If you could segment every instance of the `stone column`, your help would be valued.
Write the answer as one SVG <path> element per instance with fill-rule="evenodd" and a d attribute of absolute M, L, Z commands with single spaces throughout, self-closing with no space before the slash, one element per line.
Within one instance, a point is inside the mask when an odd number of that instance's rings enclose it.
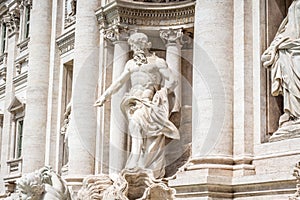
<path fill-rule="evenodd" d="M 41 0 L 34 0 L 33 3 L 31 13 L 30 33 L 29 54 L 28 84 L 27 89 L 26 110 L 25 112 L 23 142 L 23 173 L 31 172 L 43 166 L 44 165 L 45 151 L 45 146 L 47 115 L 47 100 L 49 81 L 50 44 L 51 36 L 51 10 L 52 6 L 51 1 Z"/>
<path fill-rule="evenodd" d="M 128 84 L 126 84 L 115 94 L 111 97 L 111 107 L 110 130 L 110 141 L 109 164 L 109 173 L 115 173 L 120 172 L 120 170 L 124 168 L 127 158 L 127 141 L 128 137 L 127 132 L 127 121 L 120 108 L 121 101 L 128 89 Z M 114 46 L 113 70 L 112 75 L 112 83 L 120 76 L 124 69 L 126 63 L 129 59 L 129 45 L 127 41 L 128 39 L 128 31 L 121 27 L 116 28 L 118 29 L 110 30 L 106 31 L 106 38 L 113 42 Z"/>
<path fill-rule="evenodd" d="M 178 175 L 177 180 L 171 181 L 170 185 L 174 187 L 181 182 L 181 185 L 194 186 L 198 191 L 193 191 L 196 195 L 192 198 L 210 199 L 211 193 L 217 198 L 223 199 L 227 195 L 225 191 L 226 185 L 231 185 L 232 167 L 233 161 L 232 157 L 233 123 L 233 33 L 233 9 L 234 5 L 232 0 L 197 0 L 196 3 L 195 13 L 193 71 L 193 92 L 192 113 L 193 117 L 192 122 L 192 158 L 186 172 L 182 175 Z M 198 186 L 207 184 L 212 185 L 218 185 L 218 187 L 206 188 Z M 193 177 L 192 181 L 186 177 Z"/>
<path fill-rule="evenodd" d="M 166 43 L 166 61 L 170 69 L 175 73 L 178 78 L 178 84 L 174 91 L 176 98 L 175 106 L 173 107 L 177 110 L 173 110 L 178 112 L 181 106 L 181 50 L 182 46 L 181 43 L 181 39 L 183 35 L 182 29 L 169 29 L 167 30 L 161 30 L 160 32 L 160 36 L 162 40 Z"/>
<path fill-rule="evenodd" d="M 77 7 L 75 31 L 74 65 L 73 70 L 72 110 L 70 123 L 69 125 L 70 129 L 69 141 L 69 164 L 67 180 L 74 186 L 73 189 L 76 193 L 81 184 L 82 178 L 89 174 L 94 174 L 96 143 L 97 119 L 97 110 L 93 105 L 96 100 L 99 64 L 99 33 L 97 21 L 95 15 L 95 10 L 99 5 L 97 0 L 91 0 L 87 1 L 77 1 Z"/>
<path fill-rule="evenodd" d="M 193 76 L 193 130 L 192 157 L 196 160 L 203 160 L 200 162 L 217 163 L 231 162 L 232 158 L 232 139 L 233 131 L 232 114 L 233 92 L 233 1 L 229 0 L 219 0 L 215 1 L 205 0 L 198 0 L 196 6 L 194 37 Z"/>

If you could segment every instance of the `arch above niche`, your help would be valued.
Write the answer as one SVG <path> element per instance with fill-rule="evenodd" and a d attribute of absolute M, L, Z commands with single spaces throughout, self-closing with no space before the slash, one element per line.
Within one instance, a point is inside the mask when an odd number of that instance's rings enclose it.
<path fill-rule="evenodd" d="M 111 28 L 115 26 L 123 26 L 133 30 L 137 28 L 147 30 L 159 30 L 166 27 L 171 28 L 189 28 L 194 26 L 195 2 L 194 0 L 188 0 L 176 2 L 164 3 L 141 2 L 120 0 L 116 0 L 108 4 L 104 7 L 100 7 L 96 12 L 96 16 L 98 21 L 100 25 L 100 29 L 107 29 Z"/>

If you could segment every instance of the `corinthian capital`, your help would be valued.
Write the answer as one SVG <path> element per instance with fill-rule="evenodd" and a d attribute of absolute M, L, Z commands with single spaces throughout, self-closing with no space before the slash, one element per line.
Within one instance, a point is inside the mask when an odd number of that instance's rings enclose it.
<path fill-rule="evenodd" d="M 19 31 L 20 17 L 20 12 L 18 8 L 17 8 L 13 9 L 14 10 L 7 12 L 9 13 L 5 15 L 2 20 L 6 25 L 9 33 L 9 35 L 13 34 Z"/>
<path fill-rule="evenodd" d="M 128 27 L 124 27 L 119 25 L 115 25 L 117 26 L 114 26 L 105 30 L 104 31 L 104 35 L 105 39 L 106 39 L 112 42 L 123 41 L 127 41 L 129 37 L 129 32 Z"/>
<path fill-rule="evenodd" d="M 180 45 L 182 44 L 183 30 L 181 29 L 167 29 L 165 30 L 160 30 L 160 35 L 161 39 L 166 43 L 164 44 L 170 45 L 174 45 L 178 44 Z"/>

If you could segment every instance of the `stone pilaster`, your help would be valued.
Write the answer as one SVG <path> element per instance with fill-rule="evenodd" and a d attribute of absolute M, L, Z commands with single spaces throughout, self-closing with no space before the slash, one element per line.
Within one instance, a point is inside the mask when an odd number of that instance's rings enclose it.
<path fill-rule="evenodd" d="M 110 130 L 110 141 L 109 164 L 109 172 L 112 173 L 120 172 L 120 170 L 124 168 L 127 157 L 127 142 L 128 138 L 127 131 L 127 122 L 120 108 L 121 101 L 125 94 L 128 89 L 128 85 L 124 85 L 117 93 L 112 96 L 111 101 L 111 107 Z M 129 45 L 127 41 L 129 36 L 128 31 L 126 28 L 120 26 L 106 31 L 106 39 L 110 40 L 114 45 L 114 51 L 112 81 L 113 82 L 120 76 L 124 69 L 126 63 L 129 59 Z"/>
<path fill-rule="evenodd" d="M 7 42 L 7 50 L 6 48 L 7 56 L 3 61 L 6 69 L 5 95 L 5 102 L 3 114 L 4 117 L 3 122 L 3 130 L 2 134 L 6 137 L 2 137 L 1 143 L 1 176 L 6 178 L 10 175 L 8 173 L 8 169 L 7 160 L 14 160 L 14 148 L 13 141 L 11 140 L 14 136 L 12 129 L 12 118 L 13 114 L 7 109 L 10 105 L 15 95 L 15 90 L 13 82 L 13 79 L 16 73 L 14 63 L 15 65 L 15 60 L 17 55 L 17 51 L 16 47 L 18 42 L 18 28 L 10 29 L 10 33 Z M 16 19 L 10 14 L 5 16 L 4 21 L 7 27 L 19 27 L 19 21 L 13 21 Z M 6 183 L 7 188 L 11 186 Z M 13 9 L 10 13 L 14 13 Z"/>
<path fill-rule="evenodd" d="M 69 126 L 71 130 L 69 137 L 69 164 L 67 181 L 74 185 L 73 189 L 75 193 L 80 186 L 83 177 L 89 174 L 94 174 L 95 168 L 95 163 L 97 120 L 97 109 L 93 106 L 97 96 L 96 88 L 98 80 L 99 60 L 99 46 L 98 42 L 99 38 L 98 24 L 95 15 L 95 10 L 98 6 L 98 0 L 90 0 L 88 1 L 77 1 L 77 8 L 75 30 L 75 42 L 74 55 L 73 78 L 72 103 L 72 109 L 71 118 Z"/>
<path fill-rule="evenodd" d="M 194 36 L 193 74 L 192 131 L 192 158 L 184 173 L 177 175 L 177 179 L 169 184 L 175 187 L 179 184 L 188 186 L 180 189 L 178 193 L 184 192 L 188 192 L 187 188 L 192 186 L 197 188 L 197 195 L 192 197 L 187 195 L 185 199 L 194 198 L 209 199 L 213 192 L 215 199 L 219 198 L 223 199 L 231 197 L 230 187 L 233 167 L 232 151 L 233 147 L 232 143 L 233 137 L 233 120 L 232 116 L 233 112 L 232 106 L 233 102 L 233 6 L 233 1 L 229 0 L 219 0 L 215 1 L 207 0 L 197 0 L 196 5 Z M 218 187 L 206 188 L 206 184 L 213 185 L 218 185 Z M 185 177 L 193 177 L 193 181 L 192 179 Z"/>
<path fill-rule="evenodd" d="M 165 42 L 166 46 L 166 61 L 169 67 L 176 75 L 179 81 L 177 86 L 174 91 L 176 98 L 175 106 L 173 107 L 177 110 L 173 110 L 178 112 L 182 104 L 181 103 L 181 97 L 182 99 L 181 92 L 181 63 L 181 55 L 182 41 L 181 39 L 183 35 L 182 29 L 169 29 L 167 30 L 162 30 L 160 31 L 160 35 L 161 39 Z"/>
<path fill-rule="evenodd" d="M 51 37 L 51 14 L 52 6 L 51 1 L 43 0 L 34 0 L 33 3 L 31 12 L 30 33 L 31 39 L 29 45 L 29 59 L 28 80 L 26 106 L 24 123 L 23 152 L 23 172 L 26 173 L 31 172 L 44 166 L 45 162 L 46 125 L 47 123 L 47 102 L 49 82 L 50 43 Z"/>
<path fill-rule="evenodd" d="M 234 102 L 233 106 L 234 124 L 233 151 L 235 168 L 234 172 L 234 176 L 238 176 L 251 175 L 255 173 L 253 164 L 252 163 L 253 159 L 254 145 L 253 132 L 254 134 L 253 113 L 253 73 L 253 43 L 252 39 L 253 35 L 252 24 L 252 2 L 235 0 L 234 3 Z"/>

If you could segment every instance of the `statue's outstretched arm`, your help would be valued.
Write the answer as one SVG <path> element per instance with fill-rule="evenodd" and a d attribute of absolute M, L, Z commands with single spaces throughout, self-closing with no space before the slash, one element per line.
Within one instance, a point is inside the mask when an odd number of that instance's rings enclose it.
<path fill-rule="evenodd" d="M 122 73 L 110 86 L 100 97 L 95 103 L 94 106 L 102 106 L 109 97 L 110 99 L 110 96 L 118 91 L 126 82 L 129 78 L 130 77 L 130 73 L 127 66 L 126 64 L 125 69 Z"/>

